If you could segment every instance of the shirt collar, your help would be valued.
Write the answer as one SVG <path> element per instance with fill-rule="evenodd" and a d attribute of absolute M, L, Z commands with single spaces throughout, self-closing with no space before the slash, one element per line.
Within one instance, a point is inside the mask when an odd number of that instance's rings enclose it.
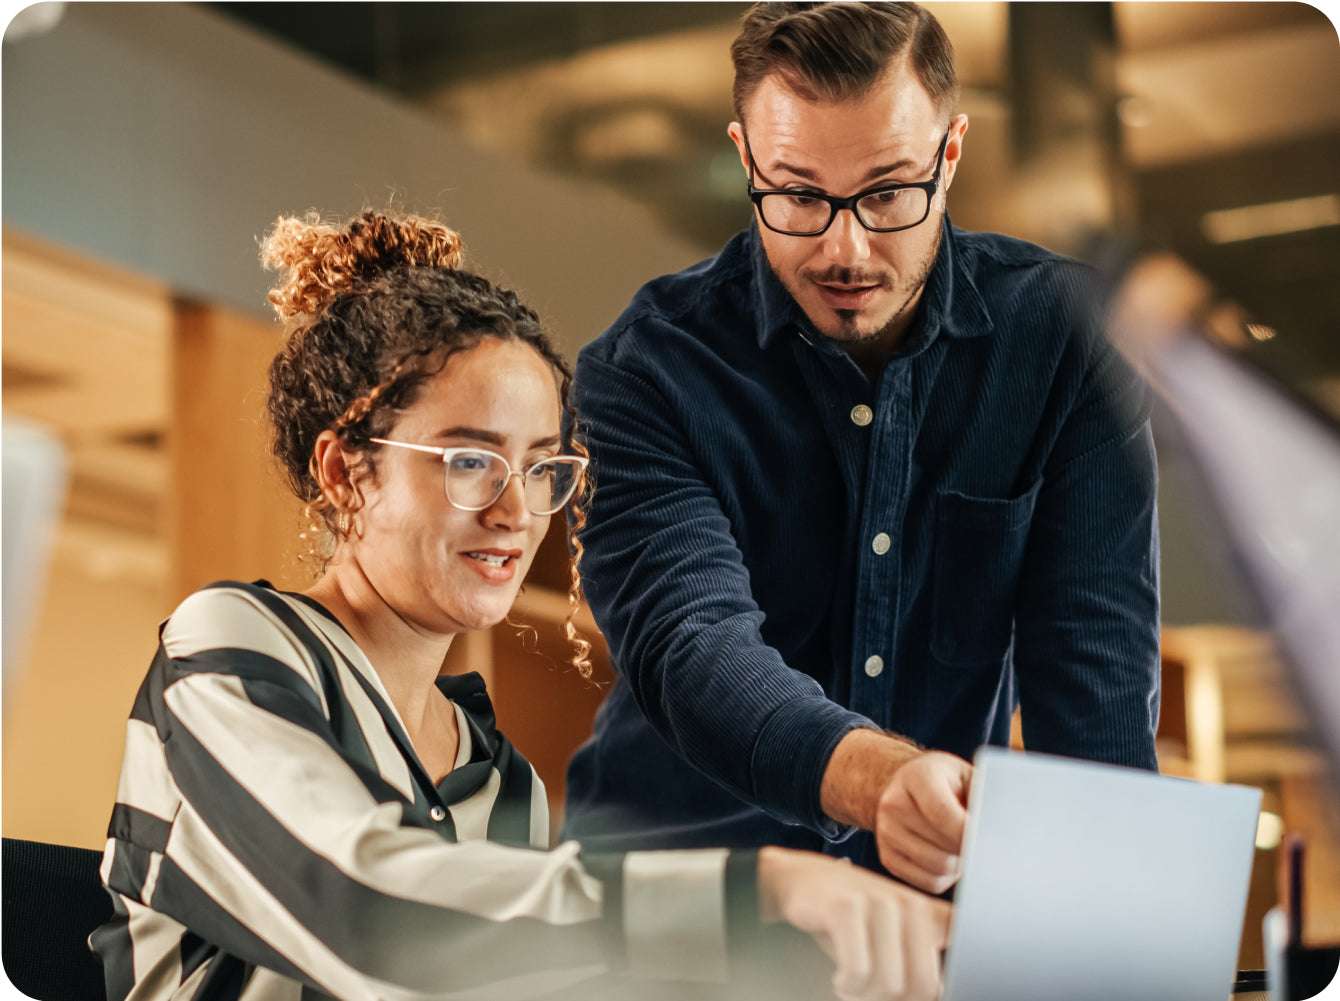
<path fill-rule="evenodd" d="M 957 246 L 957 232 L 946 215 L 943 224 L 943 235 L 936 261 L 917 309 L 917 315 L 909 332 L 909 339 L 929 343 L 940 334 L 952 338 L 977 337 L 988 333 L 994 328 L 990 315 Z M 750 226 L 748 241 L 753 266 L 754 294 L 757 305 L 757 336 L 760 347 L 766 348 L 785 332 L 797 330 L 813 343 L 818 337 L 804 313 L 776 276 L 767 260 L 755 219 Z"/>
<path fill-rule="evenodd" d="M 810 338 L 811 326 L 801 309 L 776 276 L 766 256 L 759 233 L 757 219 L 750 224 L 747 244 L 752 261 L 754 296 L 757 306 L 757 335 L 760 348 L 766 348 L 786 331 L 800 329 Z"/>

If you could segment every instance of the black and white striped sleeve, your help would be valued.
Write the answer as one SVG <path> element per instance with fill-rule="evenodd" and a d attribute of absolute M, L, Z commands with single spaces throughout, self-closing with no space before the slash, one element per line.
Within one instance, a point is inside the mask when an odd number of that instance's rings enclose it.
<path fill-rule="evenodd" d="M 125 764 L 103 872 L 109 886 L 132 906 L 151 908 L 232 955 L 344 999 L 530 998 L 612 969 L 656 977 L 721 980 L 726 974 L 725 851 L 642 853 L 583 860 L 576 842 L 545 852 L 480 841 L 454 842 L 408 816 L 416 793 L 386 734 L 355 713 L 334 714 L 330 703 L 343 697 L 302 642 L 244 591 L 219 588 L 193 594 L 165 625 L 158 655 L 129 722 Z"/>

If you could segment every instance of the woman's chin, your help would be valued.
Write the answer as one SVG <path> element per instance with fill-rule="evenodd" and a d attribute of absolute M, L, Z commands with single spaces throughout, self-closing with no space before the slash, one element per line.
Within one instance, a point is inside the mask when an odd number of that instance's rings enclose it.
<path fill-rule="evenodd" d="M 472 631 L 489 629 L 503 622 L 511 610 L 516 598 L 517 589 L 509 589 L 509 593 L 490 595 L 488 599 L 471 604 L 467 607 L 454 609 L 453 617 L 468 631 Z"/>

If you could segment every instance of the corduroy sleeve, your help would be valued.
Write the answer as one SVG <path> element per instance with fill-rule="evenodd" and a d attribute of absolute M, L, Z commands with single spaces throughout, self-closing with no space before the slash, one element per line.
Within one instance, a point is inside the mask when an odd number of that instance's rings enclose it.
<path fill-rule="evenodd" d="M 743 799 L 786 823 L 804 825 L 833 840 L 848 833 L 822 813 L 819 798 L 820 783 L 832 751 L 847 732 L 873 723 L 829 700 L 816 680 L 790 667 L 760 633 L 763 615 L 751 593 L 749 573 L 706 469 L 707 457 L 695 455 L 683 426 L 689 415 L 677 413 L 648 374 L 631 371 L 587 351 L 578 362 L 576 399 L 581 433 L 592 455 L 596 488 L 587 529 L 582 533 L 584 587 L 594 614 L 610 645 L 615 664 L 645 716 L 663 739 L 687 761 Z M 656 331 L 642 331 L 642 339 L 655 339 Z"/>
<path fill-rule="evenodd" d="M 1147 387 L 1105 341 L 1096 340 L 1077 396 L 1044 471 L 1029 534 L 1016 605 L 1014 664 L 1018 676 L 1024 740 L 1028 749 L 1156 770 L 1154 743 L 1159 691 L 1159 629 L 1157 479 Z"/>

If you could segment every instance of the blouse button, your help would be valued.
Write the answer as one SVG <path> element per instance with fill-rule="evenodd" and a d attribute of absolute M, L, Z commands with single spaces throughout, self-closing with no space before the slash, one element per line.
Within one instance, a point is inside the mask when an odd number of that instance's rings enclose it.
<path fill-rule="evenodd" d="M 884 668 L 884 663 L 882 658 L 876 654 L 867 659 L 864 665 L 865 673 L 872 678 L 879 676 L 882 672 Z"/>
<path fill-rule="evenodd" d="M 873 537 L 872 544 L 872 548 L 875 554 L 879 555 L 883 555 L 887 553 L 891 547 L 891 537 L 887 534 L 882 532 Z"/>
<path fill-rule="evenodd" d="M 430 810 L 430 816 L 433 821 L 440 822 L 446 818 L 446 811 L 441 805 L 435 805 Z"/>
<path fill-rule="evenodd" d="M 854 424 L 864 427 L 870 424 L 873 419 L 873 412 L 870 407 L 864 404 L 854 406 L 850 413 L 850 418 Z"/>

